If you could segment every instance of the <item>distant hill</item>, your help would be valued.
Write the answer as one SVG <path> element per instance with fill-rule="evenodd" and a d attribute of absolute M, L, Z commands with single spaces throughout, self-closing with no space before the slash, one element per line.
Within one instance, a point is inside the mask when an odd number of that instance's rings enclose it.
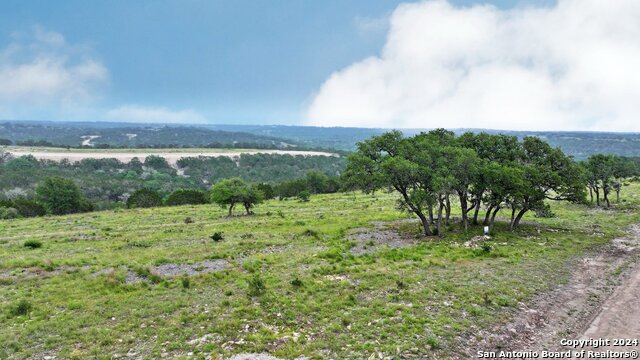
<path fill-rule="evenodd" d="M 79 146 L 91 136 L 100 136 L 90 140 L 89 144 L 98 147 L 104 144 L 115 147 L 232 147 L 285 149 L 294 147 L 312 149 L 331 149 L 347 151 L 354 150 L 357 142 L 382 133 L 389 129 L 369 128 L 316 127 L 275 125 L 177 125 L 91 122 L 54 122 L 32 121 L 28 122 L 0 121 L 0 139 L 8 139 L 14 142 L 35 141 L 45 141 L 55 145 L 72 146 Z M 536 136 L 544 139 L 553 146 L 559 146 L 567 153 L 579 160 L 586 159 L 590 154 L 601 153 L 640 157 L 640 133 L 570 132 L 546 132 L 507 131 L 472 129 L 455 129 L 456 134 L 468 131 L 476 132 L 503 133 L 520 137 Z M 411 135 L 429 129 L 403 129 L 404 134 Z"/>
<path fill-rule="evenodd" d="M 640 133 L 574 132 L 548 132 L 510 131 L 474 129 L 452 129 L 458 134 L 469 131 L 476 132 L 501 133 L 520 137 L 535 136 L 542 138 L 555 147 L 560 147 L 567 153 L 579 160 L 587 158 L 591 154 L 599 153 L 614 154 L 625 156 L 640 156 Z M 308 147 L 317 148 L 330 148 L 349 151 L 354 150 L 357 142 L 382 133 L 390 129 L 368 128 L 314 127 L 271 125 L 264 126 L 252 125 L 208 125 L 207 128 L 230 131 L 240 131 L 260 135 L 271 136 L 275 134 L 279 136 Z M 407 135 L 412 135 L 430 129 L 401 129 Z"/>
<path fill-rule="evenodd" d="M 215 130 L 192 126 L 171 126 L 161 125 L 81 123 L 31 122 L 0 122 L 0 139 L 7 139 L 16 145 L 67 146 L 76 147 L 81 146 L 104 147 L 190 147 L 237 148 L 261 148 L 280 149 L 298 147 L 293 143 L 286 139 L 244 132 Z"/>

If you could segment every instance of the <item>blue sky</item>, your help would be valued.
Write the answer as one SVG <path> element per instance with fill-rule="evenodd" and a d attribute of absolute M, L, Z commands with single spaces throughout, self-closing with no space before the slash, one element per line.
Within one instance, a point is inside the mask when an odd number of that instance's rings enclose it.
<path fill-rule="evenodd" d="M 45 75 L 24 75 L 28 79 L 49 76 L 68 79 L 69 84 L 56 83 L 52 91 L 32 87 L 48 85 L 33 84 L 19 94 L 10 89 L 0 89 L 0 118 L 52 120 L 132 120 L 118 117 L 141 117 L 142 121 L 174 114 L 176 122 L 193 120 L 214 123 L 276 123 L 293 124 L 302 123 L 308 107 L 324 82 L 335 72 L 366 57 L 378 55 L 385 44 L 389 17 L 401 1 L 391 0 L 299 0 L 205 1 L 197 0 L 117 1 L 49 1 L 3 0 L 0 7 L 0 66 L 17 69 L 26 64 L 43 71 Z M 503 9 L 511 8 L 528 2 L 503 0 L 487 2 Z M 35 65 L 36 59 L 53 56 L 46 69 Z M 459 0 L 451 4 L 470 7 L 479 2 Z M 10 81 L 18 82 L 17 88 L 22 89 L 25 79 L 12 77 Z"/>

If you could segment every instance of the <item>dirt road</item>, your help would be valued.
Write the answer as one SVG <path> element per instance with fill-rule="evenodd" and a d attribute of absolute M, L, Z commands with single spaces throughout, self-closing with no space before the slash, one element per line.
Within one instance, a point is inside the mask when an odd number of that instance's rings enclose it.
<path fill-rule="evenodd" d="M 629 277 L 623 281 L 610 298 L 605 301 L 600 312 L 587 327 L 581 337 L 585 339 L 592 338 L 614 339 L 636 338 L 640 337 L 640 266 L 637 266 L 629 275 Z"/>
<path fill-rule="evenodd" d="M 571 349 L 561 345 L 561 339 L 602 339 L 640 338 L 640 223 L 629 227 L 626 236 L 612 240 L 609 244 L 574 262 L 568 282 L 560 285 L 551 291 L 540 295 L 528 303 L 522 303 L 510 319 L 491 329 L 474 333 L 463 342 L 464 347 L 454 359 L 467 359 L 476 358 L 472 351 L 494 351 L 498 350 L 513 351 L 566 351 Z M 607 348 L 601 347 L 599 351 L 612 350 L 616 351 L 627 350 L 640 351 L 639 347 L 631 347 L 627 349 L 616 347 Z"/>

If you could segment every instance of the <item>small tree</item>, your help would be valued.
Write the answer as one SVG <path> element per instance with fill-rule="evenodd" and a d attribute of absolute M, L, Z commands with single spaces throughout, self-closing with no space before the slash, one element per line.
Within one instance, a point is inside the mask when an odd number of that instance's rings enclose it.
<path fill-rule="evenodd" d="M 153 190 L 147 188 L 143 188 L 136 191 L 128 198 L 126 203 L 128 208 L 142 208 L 157 207 L 162 205 L 162 199 L 159 193 Z"/>
<path fill-rule="evenodd" d="M 261 203 L 263 200 L 263 194 L 255 187 L 249 185 L 240 178 L 232 178 L 230 179 L 225 179 L 215 184 L 211 190 L 211 201 L 224 207 L 228 205 L 229 216 L 233 215 L 233 210 L 237 204 L 241 204 L 245 209 L 247 215 L 252 214 L 251 209 L 257 204 Z"/>
<path fill-rule="evenodd" d="M 201 190 L 195 189 L 178 189 L 169 195 L 166 200 L 164 204 L 171 206 L 193 204 L 195 205 L 208 203 L 207 193 Z"/>
<path fill-rule="evenodd" d="M 263 183 L 261 183 L 256 185 L 256 189 L 262 192 L 263 195 L 265 200 L 273 199 L 275 196 L 275 191 L 273 186 L 269 184 Z"/>
<path fill-rule="evenodd" d="M 86 211 L 90 211 L 94 208 L 84 197 L 76 184 L 72 180 L 59 177 L 48 177 L 36 189 L 36 197 L 38 202 L 42 204 L 49 213 L 58 215 L 74 213 Z"/>
<path fill-rule="evenodd" d="M 301 192 L 297 195 L 298 200 L 299 200 L 302 202 L 308 202 L 310 198 L 311 194 L 309 191 L 306 190 Z"/>

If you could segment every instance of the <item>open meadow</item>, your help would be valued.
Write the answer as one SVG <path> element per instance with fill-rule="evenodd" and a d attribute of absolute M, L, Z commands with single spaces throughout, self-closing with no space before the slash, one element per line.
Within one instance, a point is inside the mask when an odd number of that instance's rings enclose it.
<path fill-rule="evenodd" d="M 0 221 L 0 359 L 53 357 L 86 359 L 186 357 L 215 359 L 240 353 L 268 353 L 283 358 L 366 358 L 375 353 L 387 358 L 454 357 L 467 339 L 513 316 L 518 306 L 566 279 L 575 260 L 599 249 L 623 232 L 629 224 L 640 222 L 640 185 L 632 184 L 623 188 L 623 201 L 607 211 L 569 203 L 549 203 L 556 217 L 538 218 L 531 212 L 515 232 L 508 231 L 508 223 L 499 221 L 492 239 L 479 241 L 480 225 L 463 232 L 458 224 L 450 224 L 446 237 L 421 237 L 417 220 L 395 209 L 395 193 L 314 195 L 309 202 L 270 200 L 257 207 L 254 216 L 226 217 L 226 210 L 209 205 L 106 211 L 72 215 Z"/>

